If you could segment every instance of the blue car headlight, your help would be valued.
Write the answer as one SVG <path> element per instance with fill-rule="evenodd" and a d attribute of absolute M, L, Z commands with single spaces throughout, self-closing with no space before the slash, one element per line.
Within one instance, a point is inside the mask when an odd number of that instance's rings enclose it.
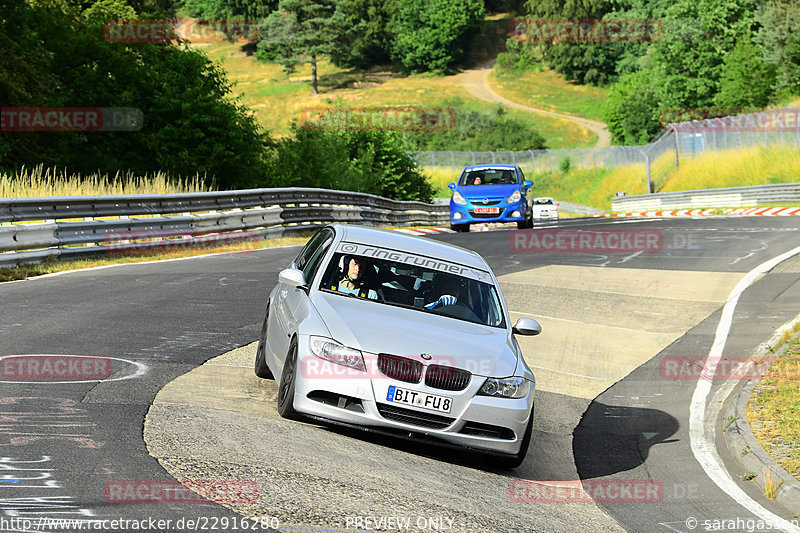
<path fill-rule="evenodd" d="M 467 202 L 463 196 L 457 191 L 455 191 L 452 197 L 453 204 L 454 203 L 460 205 L 467 205 Z"/>
<path fill-rule="evenodd" d="M 518 203 L 521 199 L 521 194 L 519 190 L 517 190 L 506 199 L 506 202 L 509 204 Z"/>

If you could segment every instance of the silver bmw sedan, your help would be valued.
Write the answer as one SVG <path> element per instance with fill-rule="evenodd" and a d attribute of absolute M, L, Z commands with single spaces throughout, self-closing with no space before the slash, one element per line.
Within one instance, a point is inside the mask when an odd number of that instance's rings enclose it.
<path fill-rule="evenodd" d="M 264 379 L 280 378 L 277 408 L 283 418 L 306 417 L 396 436 L 467 448 L 493 457 L 495 464 L 511 468 L 521 465 L 529 447 L 533 423 L 535 376 L 525 362 L 515 335 L 537 335 L 542 329 L 534 319 L 522 318 L 512 327 L 497 279 L 484 259 L 473 251 L 420 237 L 350 225 L 325 226 L 312 237 L 289 267 L 279 273 L 277 286 L 271 291 L 255 360 L 255 374 Z"/>

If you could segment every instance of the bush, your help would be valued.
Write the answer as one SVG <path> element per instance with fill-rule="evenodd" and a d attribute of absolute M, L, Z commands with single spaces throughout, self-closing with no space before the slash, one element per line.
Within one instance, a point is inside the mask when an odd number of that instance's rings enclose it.
<path fill-rule="evenodd" d="M 415 162 L 405 151 L 396 133 L 383 131 L 311 130 L 294 123 L 291 131 L 292 135 L 278 142 L 275 157 L 271 162 L 267 180 L 261 186 L 274 187 L 315 187 L 368 193 L 398 200 L 416 200 L 429 202 L 433 195 L 433 188 L 416 166 Z"/>
<path fill-rule="evenodd" d="M 455 109 L 455 128 L 443 131 L 431 131 L 405 132 L 402 136 L 409 150 L 419 151 L 428 150 L 478 151 L 497 150 L 533 150 L 546 148 L 545 140 L 531 125 L 509 115 L 503 106 L 497 105 L 492 111 L 476 110 L 465 107 L 459 97 L 444 101 L 443 107 Z"/>

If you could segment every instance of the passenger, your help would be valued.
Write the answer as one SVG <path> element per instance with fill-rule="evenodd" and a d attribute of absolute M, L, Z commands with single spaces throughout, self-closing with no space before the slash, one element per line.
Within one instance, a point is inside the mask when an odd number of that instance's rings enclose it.
<path fill-rule="evenodd" d="M 348 294 L 353 294 L 371 299 L 377 299 L 378 295 L 375 290 L 366 287 L 366 277 L 368 270 L 373 268 L 371 264 L 363 258 L 354 256 L 344 258 L 346 267 L 344 276 L 340 281 L 337 288 L 338 291 Z"/>

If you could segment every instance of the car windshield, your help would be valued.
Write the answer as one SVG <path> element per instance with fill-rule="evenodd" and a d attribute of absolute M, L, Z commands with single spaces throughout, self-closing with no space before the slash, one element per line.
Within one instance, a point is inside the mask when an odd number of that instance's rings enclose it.
<path fill-rule="evenodd" d="M 334 253 L 320 284 L 320 290 L 348 296 L 374 300 L 378 303 L 405 307 L 423 312 L 437 314 L 488 326 L 505 327 L 505 322 L 499 297 L 493 284 L 480 281 L 467 276 L 458 275 L 436 269 L 457 266 L 453 264 L 417 256 L 420 264 L 433 266 L 431 268 L 403 262 L 345 253 Z M 470 270 L 458 264 L 457 269 Z"/>
<path fill-rule="evenodd" d="M 468 169 L 463 172 L 459 182 L 459 186 L 480 185 L 501 185 L 518 184 L 519 182 L 514 169 L 489 169 Z"/>

